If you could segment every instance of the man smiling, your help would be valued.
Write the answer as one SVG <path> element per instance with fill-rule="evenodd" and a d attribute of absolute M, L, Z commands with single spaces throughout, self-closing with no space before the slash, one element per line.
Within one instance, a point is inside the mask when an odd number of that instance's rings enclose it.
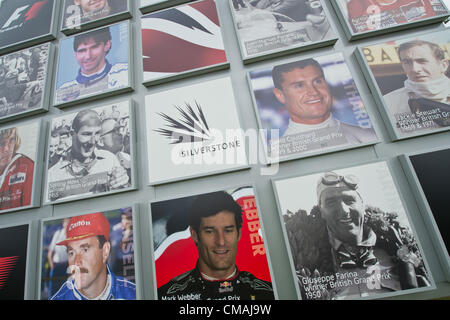
<path fill-rule="evenodd" d="M 109 241 L 110 225 L 106 217 L 101 213 L 94 213 L 70 218 L 66 228 L 66 239 L 55 245 L 63 245 L 67 247 L 69 269 L 71 272 L 71 277 L 64 283 L 56 294 L 50 299 L 55 300 L 87 300 L 136 299 L 136 291 L 135 284 L 121 277 L 115 276 L 110 269 L 107 263 L 111 250 L 111 245 Z"/>
<path fill-rule="evenodd" d="M 83 17 L 86 17 L 90 15 L 94 16 L 95 13 L 100 12 L 101 12 L 101 17 L 106 16 L 110 13 L 111 9 L 110 4 L 109 6 L 108 0 L 74 0 L 74 4 L 79 6 L 81 8 L 83 15 Z"/>
<path fill-rule="evenodd" d="M 109 28 L 103 28 L 75 36 L 73 43 L 74 56 L 80 67 L 75 80 L 64 83 L 57 89 L 57 102 L 61 103 L 66 102 L 105 90 L 124 87 L 128 86 L 128 63 L 121 63 L 111 64 L 106 57 L 109 53 L 112 47 L 112 38 Z"/>
<path fill-rule="evenodd" d="M 271 283 L 257 278 L 249 272 L 239 270 L 236 264 L 237 246 L 241 236 L 242 214 L 242 209 L 227 192 L 214 192 L 198 196 L 191 207 L 189 221 L 191 236 L 198 250 L 198 259 L 196 268 L 174 278 L 158 289 L 158 298 L 162 300 L 180 299 L 199 300 L 214 299 L 265 300 L 274 299 L 273 291 Z"/>
<path fill-rule="evenodd" d="M 100 138 L 101 128 L 101 121 L 98 114 L 94 110 L 86 109 L 77 113 L 72 123 L 71 131 L 72 141 L 71 146 L 67 151 L 67 155 L 54 165 L 48 171 L 49 193 L 49 199 L 54 200 L 77 195 L 97 193 L 123 188 L 129 186 L 129 178 L 125 169 L 121 165 L 115 155 L 106 150 L 101 150 L 97 148 L 97 144 Z M 70 188 L 71 183 L 80 184 L 80 181 L 84 181 L 87 186 L 76 189 Z M 69 188 L 61 190 L 57 188 L 62 182 L 66 182 Z"/>
<path fill-rule="evenodd" d="M 420 40 L 415 40 L 401 44 L 397 50 L 402 68 L 407 78 L 404 83 L 404 86 L 385 95 L 384 98 L 389 111 L 396 120 L 401 118 L 404 115 L 409 115 L 417 113 L 421 111 L 435 111 L 439 110 L 441 117 L 434 121 L 434 127 L 450 126 L 450 80 L 447 75 L 449 64 L 448 60 L 444 51 L 439 45 L 431 42 Z"/>
<path fill-rule="evenodd" d="M 346 124 L 333 117 L 332 112 L 333 104 L 334 100 L 320 64 L 315 59 L 307 59 L 276 66 L 272 71 L 272 76 L 275 88 L 273 92 L 277 100 L 285 106 L 290 116 L 288 127 L 282 136 L 284 136 L 307 132 L 327 128 L 334 128 L 342 133 L 348 143 L 353 144 L 372 141 L 376 139 L 374 130 Z"/>
<path fill-rule="evenodd" d="M 78 20 L 82 23 L 84 23 L 107 17 L 127 10 L 128 5 L 127 0 L 73 0 L 73 5 L 69 5 L 66 12 L 67 14 L 75 12 L 76 13 L 67 17 L 66 24 L 70 25 L 75 16 L 80 18 Z M 71 6 L 77 6 L 76 10 L 72 10 Z"/>

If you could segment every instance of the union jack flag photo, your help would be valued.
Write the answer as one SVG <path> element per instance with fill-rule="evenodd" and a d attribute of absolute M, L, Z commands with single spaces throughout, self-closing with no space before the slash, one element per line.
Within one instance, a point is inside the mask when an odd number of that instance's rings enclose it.
<path fill-rule="evenodd" d="M 224 47 L 218 14 L 214 0 L 203 0 L 151 13 L 141 18 L 142 36 L 143 74 L 144 84 L 153 84 L 161 82 L 165 79 L 175 77 L 179 78 L 193 73 L 210 71 L 229 67 Z"/>

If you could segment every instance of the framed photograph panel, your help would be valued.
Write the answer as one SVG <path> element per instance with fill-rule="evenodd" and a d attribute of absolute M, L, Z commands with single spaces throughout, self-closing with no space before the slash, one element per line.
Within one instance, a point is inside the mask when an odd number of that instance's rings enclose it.
<path fill-rule="evenodd" d="M 400 196 L 387 162 L 382 161 L 332 171 L 315 173 L 310 175 L 272 180 L 278 204 L 282 226 L 290 257 L 293 278 L 300 298 L 306 300 L 329 299 L 333 300 L 364 299 L 378 298 L 434 289 L 435 285 L 421 247 Z"/>
<path fill-rule="evenodd" d="M 201 0 L 151 13 L 141 17 L 141 31 L 143 66 L 143 85 L 152 85 L 167 81 L 186 77 L 194 74 L 198 74 L 229 68 L 224 46 L 221 28 L 215 0 Z"/>
<path fill-rule="evenodd" d="M 131 17 L 130 0 L 102 0 L 98 1 L 76 0 L 64 0 L 64 5 L 62 15 L 62 24 L 61 31 L 67 35 L 83 31 L 103 25 L 113 23 L 123 19 Z"/>
<path fill-rule="evenodd" d="M 250 71 L 248 77 L 249 84 L 268 162 L 273 163 L 313 155 L 378 143 L 378 139 L 355 82 L 341 52 L 333 54 L 284 63 L 265 69 Z"/>
<path fill-rule="evenodd" d="M 349 40 L 353 40 L 385 33 L 433 23 L 438 23 L 446 20 L 450 13 L 442 0 L 349 0 L 337 0 L 331 2 L 334 7 L 346 35 Z"/>
<path fill-rule="evenodd" d="M 0 300 L 25 300 L 26 291 L 26 281 L 27 257 L 29 237 L 29 224 L 24 225 L 8 226 L 2 226 L 0 229 Z"/>
<path fill-rule="evenodd" d="M 89 31 L 65 38 L 60 41 L 58 62 L 56 74 L 53 104 L 59 107 L 65 106 L 96 98 L 118 94 L 132 90 L 131 72 L 130 38 L 131 40 L 130 23 L 124 22 Z"/>
<path fill-rule="evenodd" d="M 63 202 L 121 192 L 136 189 L 135 166 L 135 143 L 134 110 L 132 101 L 123 101 L 112 104 L 86 109 L 56 117 L 51 120 L 51 129 L 49 130 L 46 169 L 46 176 L 44 202 L 46 204 Z"/>
<path fill-rule="evenodd" d="M 395 39 L 391 41 L 360 47 L 355 53 L 368 82 L 392 138 L 396 140 L 443 131 L 450 129 L 450 89 L 449 68 L 450 30 L 429 33 L 410 38 Z"/>
<path fill-rule="evenodd" d="M 448 165 L 450 158 L 450 147 L 446 148 L 427 152 L 402 155 L 399 157 L 406 173 L 412 189 L 415 194 L 428 228 L 430 236 L 434 242 L 435 246 L 448 281 L 450 281 L 450 260 L 449 256 L 450 246 L 450 221 L 448 213 L 448 184 L 447 182 L 450 177 L 450 170 Z"/>
<path fill-rule="evenodd" d="M 154 11 L 174 6 L 188 2 L 193 1 L 191 0 L 139 0 L 140 2 L 140 11 L 145 14 Z"/>
<path fill-rule="evenodd" d="M 135 300 L 140 298 L 140 284 L 137 257 L 134 253 L 139 251 L 134 231 L 137 225 L 136 218 L 136 207 L 127 207 L 86 214 L 41 220 L 41 230 L 39 274 L 40 274 L 39 295 L 39 300 Z"/>
<path fill-rule="evenodd" d="M 36 207 L 40 205 L 40 190 L 42 169 L 41 162 L 43 158 L 42 150 L 45 142 L 43 139 L 46 125 L 42 120 L 16 124 L 16 126 L 4 127 L 0 127 L 0 153 L 1 157 L 0 166 L 1 173 L 0 174 L 0 213 L 3 213 Z"/>
<path fill-rule="evenodd" d="M 17 118 L 37 113 L 48 111 L 50 99 L 50 93 L 51 77 L 53 66 L 48 62 L 53 60 L 54 47 L 49 43 L 46 43 L 2 56 L 0 56 L 0 122 L 8 121 Z"/>
<path fill-rule="evenodd" d="M 321 0 L 277 1 L 255 0 L 257 1 L 228 0 L 240 46 L 242 58 L 246 62 L 251 62 L 268 57 L 335 44 L 337 37 L 331 26 Z"/>
<path fill-rule="evenodd" d="M 448 28 L 449 26 L 450 28 L 450 18 L 447 18 L 444 22 L 444 26 Z M 444 4 L 447 8 L 448 9 L 450 9 L 450 1 L 448 0 L 443 0 Z"/>
<path fill-rule="evenodd" d="M 153 185 L 248 168 L 244 134 L 241 128 L 236 104 L 230 77 L 226 77 L 177 88 L 147 95 L 145 100 L 147 149 L 148 160 L 149 184 Z"/>
<path fill-rule="evenodd" d="M 202 194 L 161 201 L 151 203 L 151 220 L 153 239 L 153 252 L 155 264 L 157 295 L 159 300 L 274 300 L 276 296 L 274 289 L 264 242 L 264 230 L 259 215 L 253 186 L 245 186 L 235 189 L 221 190 Z"/>
<path fill-rule="evenodd" d="M 0 3 L 0 54 L 6 53 L 55 39 L 57 26 L 56 24 L 60 1 L 52 0 L 2 0 Z"/>

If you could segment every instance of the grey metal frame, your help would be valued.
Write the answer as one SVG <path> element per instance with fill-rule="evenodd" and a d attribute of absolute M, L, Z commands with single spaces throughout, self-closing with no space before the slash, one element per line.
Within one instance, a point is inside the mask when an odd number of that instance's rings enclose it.
<path fill-rule="evenodd" d="M 374 99 L 379 109 L 384 122 L 386 123 L 386 127 L 390 136 L 394 140 L 399 140 L 431 134 L 450 130 L 450 127 L 445 127 L 432 129 L 422 132 L 415 132 L 403 136 L 398 134 L 393 118 L 390 114 L 389 110 L 389 106 L 385 102 L 383 96 L 377 84 L 377 82 L 365 58 L 363 53 L 362 46 L 358 46 L 354 53 L 356 59 L 366 80 L 370 90 L 373 94 Z M 364 47 L 381 44 L 387 42 L 386 41 L 382 42 L 377 42 L 366 45 Z M 398 40 L 407 39 L 411 37 L 403 37 L 401 38 L 392 38 Z M 429 32 L 420 35 L 424 38 Z M 439 31 L 442 32 L 450 32 L 450 30 L 445 31 Z"/>
<path fill-rule="evenodd" d="M 433 242 L 444 270 L 447 281 L 450 282 L 450 258 L 437 224 L 419 180 L 410 160 L 410 156 L 447 149 L 450 147 L 450 145 L 442 148 L 435 148 L 426 152 L 418 152 L 400 155 L 399 158 L 401 164 L 404 169 L 406 176 L 414 194 L 425 222 L 431 238 Z"/>
<path fill-rule="evenodd" d="M 264 245 L 266 253 L 266 256 L 273 287 L 275 299 L 278 299 L 277 287 L 275 281 L 273 273 L 273 269 L 267 244 L 266 230 L 263 224 L 262 217 L 263 213 L 259 204 L 256 189 L 253 183 L 248 184 L 230 185 L 226 185 L 221 188 L 215 188 L 204 192 L 192 191 L 188 193 L 183 194 L 182 196 L 161 198 L 157 200 L 152 200 L 148 202 L 148 206 L 149 214 L 150 218 L 148 227 L 152 236 L 153 232 L 151 209 L 151 205 L 158 202 L 174 200 L 181 198 L 190 197 L 207 193 L 232 189 L 237 189 L 243 187 L 250 187 L 253 189 L 255 197 L 255 201 L 258 212 L 258 216 L 262 232 L 262 237 L 264 240 Z M 151 237 L 150 244 L 151 250 L 150 254 L 152 258 L 152 276 L 155 281 L 153 287 L 153 292 L 155 299 L 159 299 L 157 297 L 156 272 L 154 254 L 154 246 L 153 237 Z"/>
<path fill-rule="evenodd" d="M 43 161 L 44 154 L 43 152 L 45 144 L 45 137 L 47 130 L 47 125 L 44 121 L 39 119 L 40 120 L 27 120 L 16 123 L 12 125 L 1 127 L 3 129 L 14 127 L 18 127 L 29 124 L 33 123 L 37 123 L 38 127 L 38 134 L 36 138 L 36 142 L 37 146 L 35 152 L 34 167 L 32 194 L 30 205 L 14 208 L 4 210 L 0 210 L 0 215 L 16 211 L 39 207 L 41 204 L 42 183 Z"/>
<path fill-rule="evenodd" d="M 337 42 L 338 38 L 333 26 L 330 22 L 330 28 L 333 34 L 333 37 L 328 39 L 302 44 L 291 45 L 286 47 L 270 50 L 266 52 L 255 54 L 250 55 L 246 54 L 244 46 L 243 46 L 240 34 L 236 24 L 236 17 L 232 3 L 232 0 L 228 0 L 230 9 L 233 19 L 235 32 L 238 42 L 241 54 L 243 61 L 243 63 L 247 64 L 263 60 L 290 54 L 297 53 L 317 48 L 329 46 L 333 46 Z M 329 22 L 330 20 L 330 14 L 327 7 L 324 4 L 322 0 L 320 0 L 323 9 L 327 18 Z"/>
<path fill-rule="evenodd" d="M 427 271 L 429 272 L 431 282 L 431 286 L 427 287 L 403 290 L 390 293 L 385 293 L 373 295 L 366 297 L 362 297 L 354 300 L 370 300 L 389 297 L 393 297 L 408 294 L 419 292 L 430 291 L 436 289 L 436 285 L 433 276 L 430 271 L 431 270 L 427 258 L 420 240 L 417 235 L 414 224 L 412 222 L 405 200 L 397 182 L 393 174 L 393 168 L 391 162 L 386 159 L 376 159 L 378 160 L 362 162 L 357 165 L 353 165 L 349 167 L 342 166 L 334 168 L 330 168 L 330 170 L 336 170 L 349 168 L 369 164 L 373 164 L 382 162 L 386 163 L 395 186 L 406 214 L 406 217 L 409 223 L 420 251 L 423 255 L 423 261 Z M 302 300 L 295 270 L 293 263 L 292 255 L 287 236 L 287 232 L 283 220 L 283 214 L 281 211 L 281 207 L 276 185 L 277 181 L 293 178 L 298 178 L 304 176 L 308 176 L 326 171 L 321 170 L 302 175 L 291 175 L 274 179 L 271 179 L 272 185 L 276 200 L 280 222 L 286 246 L 287 253 L 289 257 L 289 261 L 292 274 L 292 280 L 294 283 L 298 299 Z"/>
<path fill-rule="evenodd" d="M 93 93 L 67 102 L 57 102 L 57 92 L 56 83 L 58 72 L 58 66 L 61 59 L 59 48 L 58 51 L 58 57 L 56 60 L 55 69 L 55 80 L 53 85 L 52 96 L 52 100 L 53 106 L 60 108 L 66 107 L 106 97 L 117 95 L 124 93 L 134 91 L 134 75 L 135 66 L 133 58 L 133 49 L 131 44 L 135 42 L 134 41 L 132 35 L 132 29 L 129 21 L 125 21 L 114 24 L 114 25 L 127 24 L 128 26 L 128 86 L 122 88 L 114 89 L 110 89 L 106 91 Z M 114 26 L 112 24 L 108 26 L 104 26 L 98 29 Z M 96 29 L 86 31 L 82 33 L 88 33 Z M 60 40 L 63 41 L 70 37 Z"/>
<path fill-rule="evenodd" d="M 0 54 L 10 53 L 14 51 L 32 46 L 49 41 L 56 39 L 57 32 L 58 18 L 60 10 L 60 0 L 54 0 L 51 25 L 50 24 L 49 32 L 40 36 L 32 38 L 19 42 L 15 43 L 11 43 L 11 44 L 0 48 Z"/>
<path fill-rule="evenodd" d="M 136 163 L 137 159 L 136 134 L 136 114 L 133 100 L 116 101 L 118 103 L 129 101 L 130 119 L 129 123 L 131 135 L 130 144 L 130 156 L 132 156 L 132 165 L 131 169 L 132 183 L 129 187 L 122 189 L 88 195 L 82 195 L 74 197 L 70 197 L 69 199 L 63 199 L 51 201 L 46 198 L 48 190 L 48 167 L 49 143 L 47 143 L 44 166 L 45 165 L 43 181 L 44 181 L 42 194 L 43 196 L 43 206 L 74 201 L 82 199 L 87 199 L 130 191 L 137 189 L 137 182 Z M 103 103 L 90 107 L 85 107 L 72 113 L 77 113 L 82 110 L 87 109 L 93 109 L 98 107 L 102 107 L 115 104 L 114 103 L 108 104 Z M 54 119 L 63 117 L 61 115 L 59 116 L 55 116 L 51 119 L 50 124 Z M 51 130 L 49 130 L 47 137 L 48 142 L 50 138 Z"/>
<path fill-rule="evenodd" d="M 373 36 L 384 34 L 390 32 L 398 31 L 421 25 L 419 26 L 423 26 L 428 24 L 439 23 L 445 21 L 450 15 L 450 11 L 448 14 L 439 16 L 432 17 L 402 24 L 396 26 L 357 33 L 353 32 L 353 31 L 347 19 L 343 13 L 344 11 L 341 4 L 340 0 L 332 0 L 331 3 L 341 24 L 346 36 L 349 41 L 357 40 Z M 441 1 L 445 8 L 446 7 L 442 0 Z"/>
<path fill-rule="evenodd" d="M 61 11 L 61 22 L 60 31 L 66 35 L 72 35 L 72 34 L 85 31 L 102 26 L 106 24 L 114 23 L 122 20 L 127 19 L 132 17 L 131 13 L 133 8 L 131 8 L 132 2 L 129 0 L 122 0 L 127 2 L 127 10 L 125 11 L 110 15 L 104 18 L 99 19 L 80 24 L 77 28 L 68 28 L 64 26 L 64 19 L 65 13 L 64 11 L 67 6 L 67 2 L 68 0 L 64 0 L 64 4 Z"/>
<path fill-rule="evenodd" d="M 43 249 L 43 236 L 44 224 L 49 221 L 60 220 L 71 217 L 98 212 L 104 212 L 121 209 L 116 207 L 110 207 L 106 208 L 99 208 L 88 211 L 84 210 L 85 212 L 74 214 L 67 214 L 41 219 L 39 224 L 38 259 L 35 271 L 37 273 L 36 284 L 38 295 L 37 299 L 41 300 L 42 265 L 43 261 L 42 253 Z M 136 281 L 135 280 L 136 288 L 136 300 L 142 299 L 143 290 L 142 277 L 142 272 L 140 256 L 141 248 L 140 237 L 136 235 L 136 232 L 133 232 L 134 261 Z M 137 204 L 123 205 L 121 208 L 132 207 L 133 226 L 133 230 L 138 230 L 138 226 L 140 225 L 140 214 Z"/>
<path fill-rule="evenodd" d="M 187 176 L 180 177 L 161 180 L 151 181 L 150 176 L 150 172 L 148 172 L 147 179 L 147 185 L 154 186 L 180 181 L 193 179 L 201 177 L 210 176 L 229 172 L 245 170 L 250 169 L 248 161 L 248 154 L 246 149 L 245 154 L 247 164 L 245 165 L 235 166 L 234 168 L 217 170 L 206 173 L 195 174 Z M 147 133 L 145 136 L 145 155 L 148 155 L 149 147 L 151 143 Z M 236 97 L 234 97 L 235 104 L 239 122 L 242 129 L 242 122 L 240 113 L 238 105 L 236 101 Z M 148 108 L 148 106 L 145 106 L 145 119 L 147 120 Z M 207 79 L 210 80 L 221 79 L 230 77 L 217 76 L 219 77 L 212 79 Z M 152 166 L 152 160 L 147 158 L 148 166 Z M 200 82 L 196 82 L 196 84 L 200 84 L 208 81 L 202 81 Z M 146 128 L 150 128 L 147 122 L 146 124 Z"/>

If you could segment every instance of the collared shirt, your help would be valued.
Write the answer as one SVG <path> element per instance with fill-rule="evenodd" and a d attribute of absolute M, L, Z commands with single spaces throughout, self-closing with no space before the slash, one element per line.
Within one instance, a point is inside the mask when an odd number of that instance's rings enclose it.
<path fill-rule="evenodd" d="M 122 277 L 115 276 L 107 264 L 107 283 L 104 290 L 100 295 L 95 298 L 90 300 L 136 300 L 136 285 Z M 71 276 L 61 287 L 55 295 L 51 297 L 51 300 L 88 300 L 75 286 L 74 280 Z"/>
<path fill-rule="evenodd" d="M 342 133 L 342 139 L 338 139 L 340 144 L 348 145 L 372 142 L 377 139 L 376 134 L 373 128 L 364 128 L 357 126 L 347 124 L 340 121 L 331 114 L 325 121 L 318 124 L 311 125 L 307 124 L 304 124 L 293 122 L 290 118 L 288 126 L 282 137 L 285 137 L 289 135 L 303 134 L 310 133 L 316 131 L 322 131 L 327 129 L 332 130 L 336 133 Z M 340 136 L 339 134 L 335 136 Z"/>
<path fill-rule="evenodd" d="M 308 132 L 325 128 L 332 127 L 338 127 L 340 123 L 337 119 L 336 119 L 330 114 L 328 118 L 324 121 L 318 124 L 307 124 L 297 123 L 289 119 L 289 123 L 287 128 L 283 135 L 283 136 L 301 133 Z"/>
<path fill-rule="evenodd" d="M 53 200 L 108 191 L 110 187 L 109 182 L 110 176 L 114 168 L 122 166 L 114 154 L 106 150 L 94 149 L 93 158 L 89 167 L 81 170 L 75 169 L 73 165 L 75 160 L 68 158 L 63 158 L 48 170 L 48 193 L 47 198 Z M 70 148 L 67 153 L 70 154 Z"/>
<path fill-rule="evenodd" d="M 350 268 L 347 266 L 341 266 L 338 252 L 342 249 L 343 243 L 337 239 L 330 236 L 329 238 L 332 249 L 332 255 L 334 263 L 335 275 L 336 280 L 334 285 L 335 292 L 334 299 L 349 299 L 369 296 L 386 292 L 399 291 L 401 288 L 398 266 L 393 257 L 383 249 L 376 246 L 377 236 L 372 230 L 368 229 L 365 233 L 364 238 L 360 246 L 373 250 L 373 254 L 377 259 L 376 263 L 363 267 L 359 265 Z"/>
<path fill-rule="evenodd" d="M 80 73 L 78 74 L 77 79 L 64 83 L 57 89 L 56 98 L 56 103 L 62 103 L 71 101 L 91 95 L 95 94 L 99 94 L 106 90 L 124 88 L 129 85 L 128 63 L 117 63 L 108 68 L 108 72 L 101 71 L 95 75 L 90 76 L 91 78 L 95 78 L 95 81 L 87 81 L 79 82 L 80 79 L 85 79 L 85 77 L 80 77 Z"/>

